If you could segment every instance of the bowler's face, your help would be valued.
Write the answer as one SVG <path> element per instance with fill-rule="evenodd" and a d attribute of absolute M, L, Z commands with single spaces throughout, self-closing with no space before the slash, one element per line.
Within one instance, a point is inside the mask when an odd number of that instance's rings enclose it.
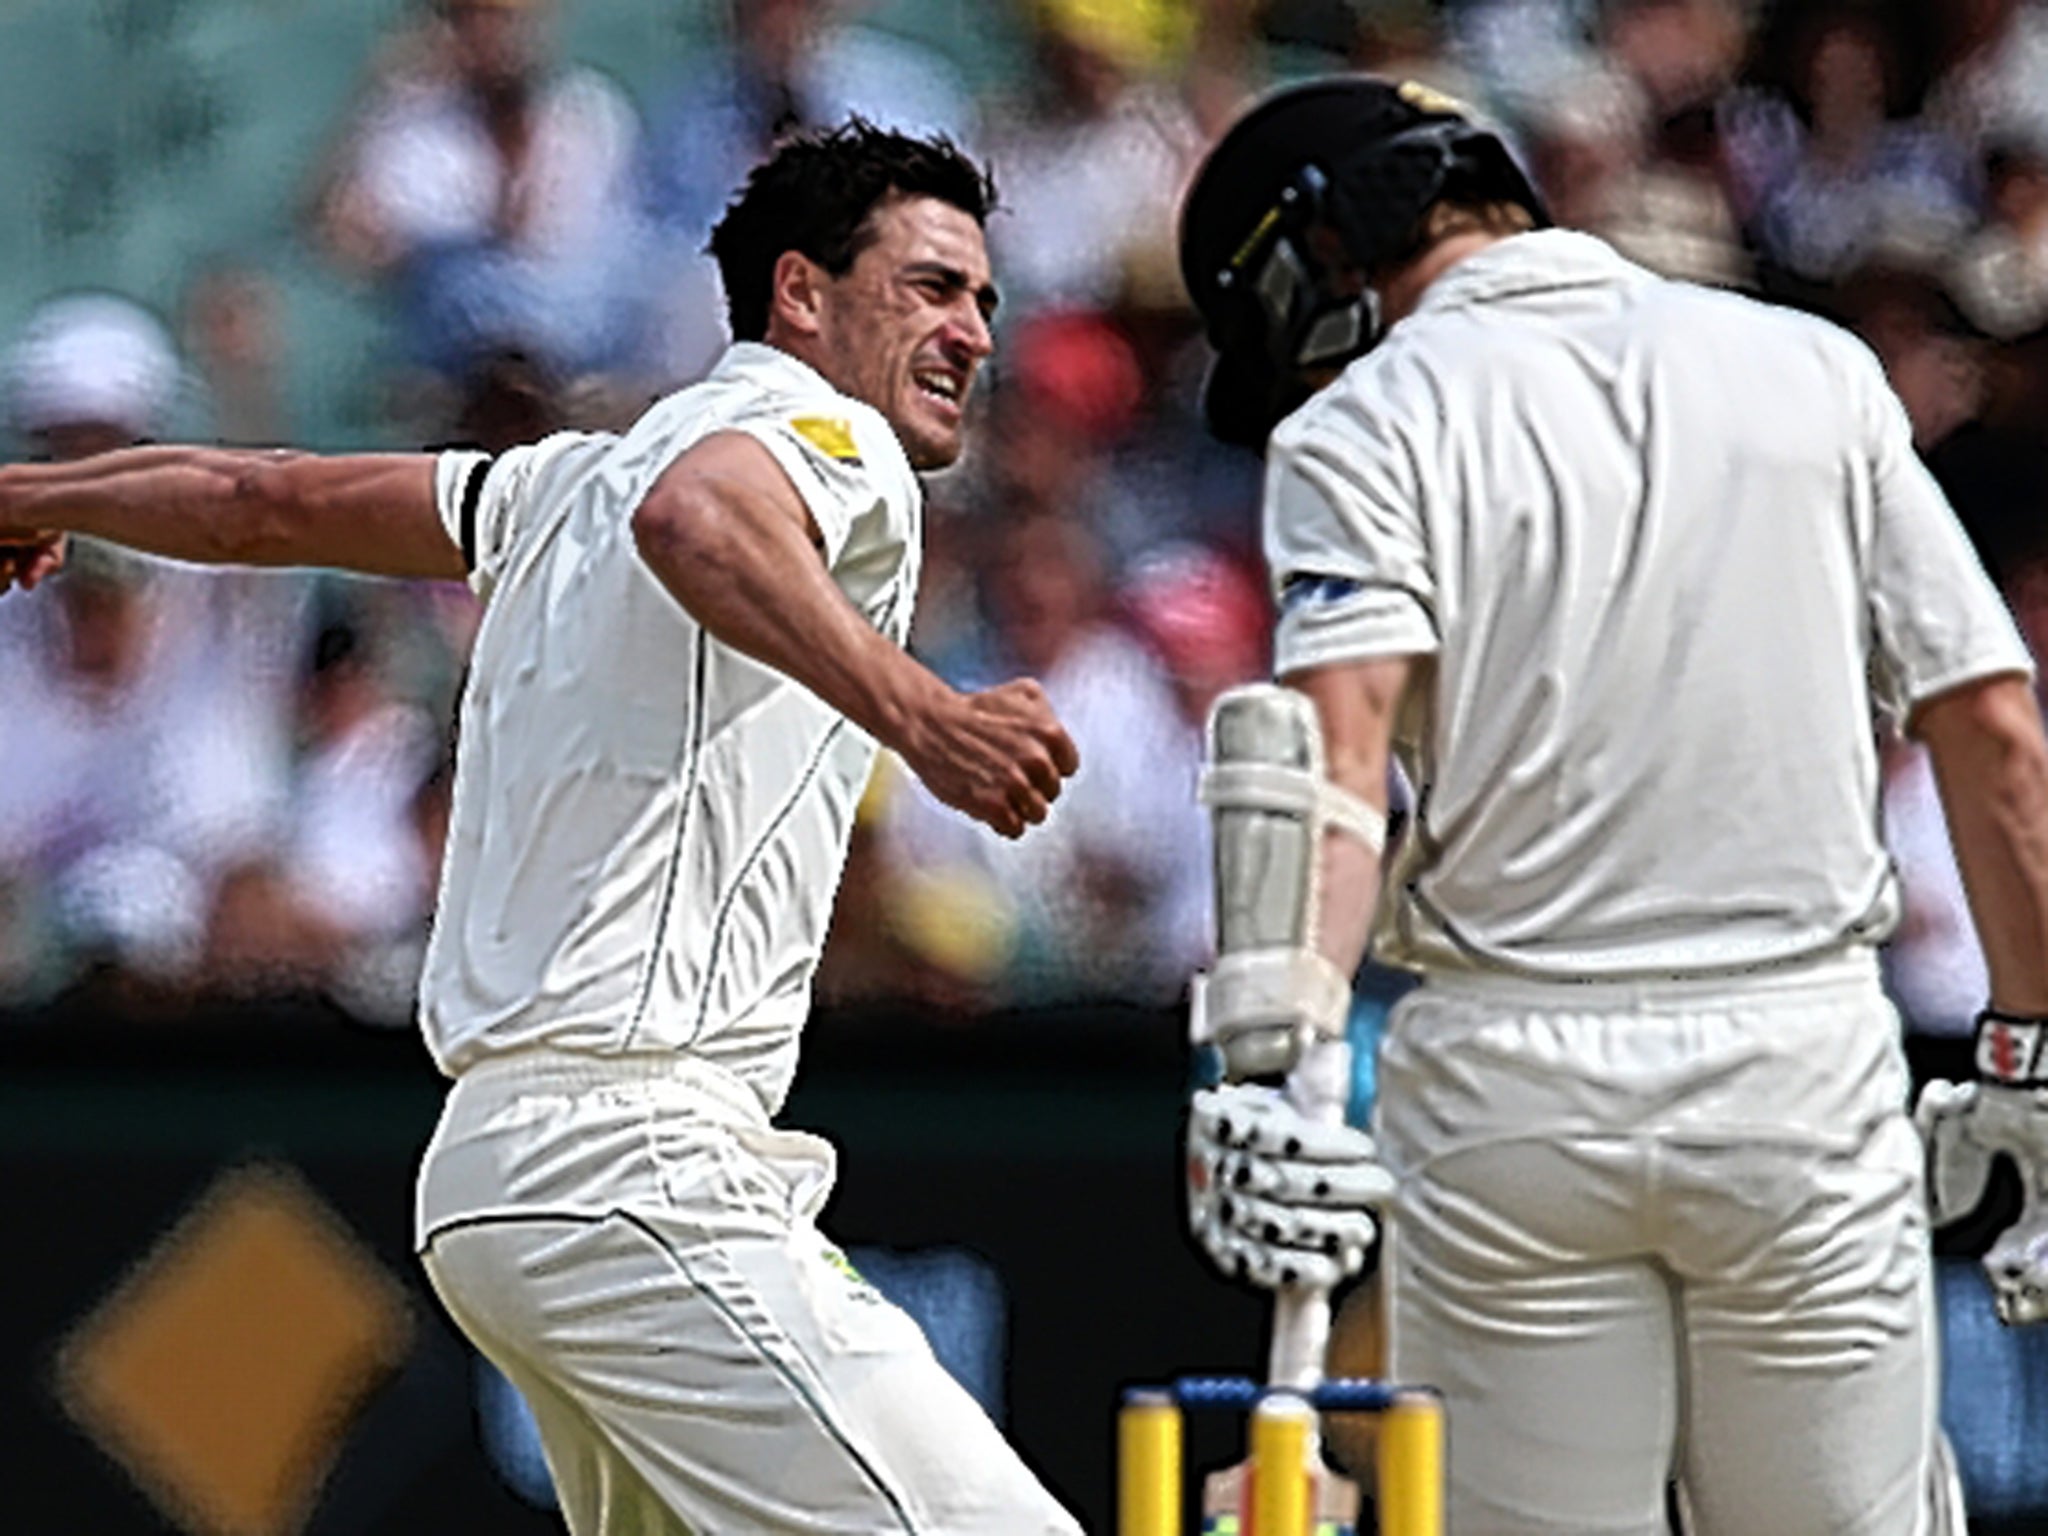
<path fill-rule="evenodd" d="M 980 364 L 994 349 L 988 323 L 998 302 L 981 227 L 967 212 L 930 197 L 891 197 L 871 212 L 869 228 L 874 237 L 842 277 L 828 280 L 820 328 L 828 377 L 842 390 L 876 407 L 893 426 L 913 466 L 925 471 L 950 465 L 962 451 L 965 410 Z"/>

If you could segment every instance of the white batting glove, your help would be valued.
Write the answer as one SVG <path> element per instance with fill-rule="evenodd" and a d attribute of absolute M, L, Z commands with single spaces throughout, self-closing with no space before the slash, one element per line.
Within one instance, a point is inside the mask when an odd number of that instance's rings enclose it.
<path fill-rule="evenodd" d="M 1194 1093 L 1186 1144 L 1190 1229 L 1223 1272 L 1268 1288 L 1298 1285 L 1327 1288 L 1361 1269 L 1378 1231 L 1369 1208 L 1392 1198 L 1396 1181 L 1380 1163 L 1372 1137 L 1350 1126 L 1325 1124 L 1302 1115 L 1277 1088 L 1235 1083 Z"/>
<path fill-rule="evenodd" d="M 1931 1218 L 1938 1227 L 1967 1215 L 1981 1202 L 1994 1154 L 2004 1153 L 2012 1159 L 2024 1186 L 2020 1220 L 2001 1234 L 1982 1260 L 2002 1323 L 2015 1325 L 2048 1321 L 2048 1021 L 2009 1018 L 1989 1011 L 1979 1018 L 1976 1056 L 1981 1078 L 1968 1083 L 1929 1082 L 1916 1104 L 1915 1121 L 1926 1147 Z"/>

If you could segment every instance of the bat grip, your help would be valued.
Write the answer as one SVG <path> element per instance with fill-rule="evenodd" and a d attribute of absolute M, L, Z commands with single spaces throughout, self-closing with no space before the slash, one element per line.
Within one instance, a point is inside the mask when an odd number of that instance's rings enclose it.
<path fill-rule="evenodd" d="M 1267 1380 L 1274 1385 L 1311 1389 L 1322 1381 L 1331 1322 L 1329 1295 L 1326 1287 L 1287 1287 L 1276 1292 Z M 1287 1080 L 1286 1093 L 1292 1105 L 1308 1118 L 1330 1124 L 1343 1124 L 1351 1087 L 1351 1048 L 1346 1040 L 1316 1039 L 1309 1044 Z"/>
<path fill-rule="evenodd" d="M 1270 1385 L 1311 1389 L 1321 1382 L 1330 1330 L 1331 1312 L 1326 1289 L 1301 1287 L 1276 1292 L 1268 1374 Z"/>

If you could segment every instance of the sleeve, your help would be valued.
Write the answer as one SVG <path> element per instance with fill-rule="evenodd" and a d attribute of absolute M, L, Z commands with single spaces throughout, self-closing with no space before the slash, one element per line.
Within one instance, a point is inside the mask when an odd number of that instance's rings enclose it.
<path fill-rule="evenodd" d="M 470 586 L 480 597 L 490 597 L 521 528 L 527 520 L 531 467 L 544 445 L 528 445 L 496 455 L 466 450 L 451 450 L 438 455 L 435 473 L 435 497 L 442 523 L 462 554 Z"/>
<path fill-rule="evenodd" d="M 1872 510 L 1866 581 L 1873 647 L 1873 688 L 1880 708 L 1902 723 L 1922 701 L 1960 684 L 2003 673 L 2032 674 L 2033 662 L 2008 610 L 1982 566 L 1946 498 L 1913 449 L 1908 417 L 1871 356 L 1859 355 L 1857 388 Z"/>
<path fill-rule="evenodd" d="M 1275 434 L 1269 453 L 1264 499 L 1264 539 L 1279 615 L 1275 644 L 1276 675 L 1328 664 L 1396 655 L 1430 654 L 1438 650 L 1437 597 L 1411 456 L 1394 440 L 1389 426 L 1348 409 L 1296 417 Z"/>
<path fill-rule="evenodd" d="M 859 552 L 858 525 L 879 509 L 904 508 L 916 488 L 892 434 L 885 444 L 876 435 L 889 432 L 845 408 L 852 402 L 784 400 L 731 422 L 729 429 L 745 433 L 762 444 L 785 472 L 822 533 L 827 566 L 837 568 L 843 560 Z M 893 530 L 903 538 L 908 527 Z"/>

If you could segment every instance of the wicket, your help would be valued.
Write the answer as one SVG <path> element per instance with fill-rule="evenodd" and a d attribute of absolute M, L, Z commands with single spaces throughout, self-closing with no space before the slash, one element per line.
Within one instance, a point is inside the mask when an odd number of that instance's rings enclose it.
<path fill-rule="evenodd" d="M 1316 1411 L 1371 1411 L 1381 1415 L 1376 1509 L 1381 1536 L 1444 1536 L 1444 1420 L 1441 1400 L 1431 1390 L 1358 1380 L 1329 1381 L 1313 1388 L 1266 1387 L 1245 1377 L 1186 1377 L 1166 1386 L 1130 1388 L 1124 1395 L 1118 1426 L 1118 1536 L 1183 1536 L 1183 1410 L 1228 1409 L 1250 1412 L 1251 1478 L 1238 1536 L 1350 1536 L 1316 1529 L 1310 1479 L 1311 1457 L 1317 1456 Z"/>

